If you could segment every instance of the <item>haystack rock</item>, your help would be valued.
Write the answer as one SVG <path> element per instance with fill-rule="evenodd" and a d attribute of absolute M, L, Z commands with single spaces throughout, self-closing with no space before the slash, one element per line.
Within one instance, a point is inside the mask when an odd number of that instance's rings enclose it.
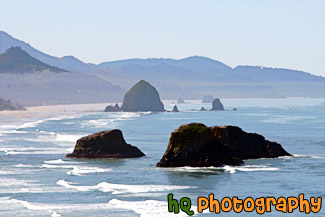
<path fill-rule="evenodd" d="M 217 97 L 212 103 L 212 109 L 210 110 L 224 110 L 224 108 L 221 102 Z"/>
<path fill-rule="evenodd" d="M 185 103 L 184 99 L 180 98 L 178 98 L 177 102 L 178 104 L 182 104 Z"/>
<path fill-rule="evenodd" d="M 202 102 L 203 103 L 212 103 L 215 98 L 214 97 L 210 95 L 207 95 L 203 97 Z"/>
<path fill-rule="evenodd" d="M 122 111 L 129 112 L 147 112 L 145 111 L 161 112 L 165 111 L 164 106 L 160 99 L 158 91 L 151 85 L 147 82 L 143 80 L 142 80 L 136 84 L 125 94 L 123 103 L 122 108 L 121 106 Z"/>
<path fill-rule="evenodd" d="M 274 158 L 282 156 L 290 156 L 290 154 L 285 151 L 280 144 L 266 140 L 263 136 L 251 133 L 247 133 L 238 127 L 232 126 L 220 126 L 208 127 L 200 123 L 190 123 L 192 124 L 183 125 L 174 131 L 171 135 L 167 149 L 161 160 L 157 165 L 159 167 L 179 167 L 183 166 L 202 167 L 213 166 L 218 167 L 224 165 L 239 165 L 244 164 L 243 160 L 249 159 L 266 158 Z"/>
<path fill-rule="evenodd" d="M 92 134 L 88 136 L 83 137 L 78 140 L 72 153 L 67 155 L 66 157 L 71 158 L 87 158 L 91 159 L 102 158 L 135 158 L 145 156 L 143 152 L 142 152 L 136 147 L 126 143 L 124 139 L 121 131 L 117 129 L 113 130 L 104 131 Z"/>
<path fill-rule="evenodd" d="M 173 112 L 179 112 L 179 111 L 176 105 L 173 107 L 172 113 Z"/>

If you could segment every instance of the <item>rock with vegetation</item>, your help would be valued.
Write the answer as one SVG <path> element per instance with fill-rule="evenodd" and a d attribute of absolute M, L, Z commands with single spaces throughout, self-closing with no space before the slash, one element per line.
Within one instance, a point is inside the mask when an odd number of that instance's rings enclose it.
<path fill-rule="evenodd" d="M 179 112 L 179 111 L 176 105 L 173 107 L 172 113 L 173 112 Z"/>
<path fill-rule="evenodd" d="M 125 94 L 123 103 L 122 108 L 121 106 L 122 111 L 129 112 L 145 112 L 149 111 L 156 112 L 161 112 L 165 111 L 164 106 L 160 99 L 159 94 L 155 87 L 154 87 L 147 82 L 143 80 L 141 80 L 136 84 Z"/>
<path fill-rule="evenodd" d="M 122 111 L 122 110 L 117 103 L 116 105 L 115 103 L 115 106 L 110 105 L 105 108 L 104 112 L 118 112 Z"/>
<path fill-rule="evenodd" d="M 14 106 L 10 101 L 11 100 L 7 100 L 7 101 L 1 98 L 0 99 L 0 111 L 7 110 L 26 110 L 23 106 L 18 103 L 17 102 Z"/>
<path fill-rule="evenodd" d="M 88 136 L 83 137 L 78 140 L 72 153 L 67 155 L 68 158 L 87 158 L 91 159 L 102 158 L 135 158 L 145 156 L 143 152 L 142 152 L 136 147 L 126 143 L 124 139 L 121 131 L 117 129 L 113 130 L 104 131 L 92 134 Z"/>
<path fill-rule="evenodd" d="M 178 104 L 182 104 L 185 103 L 184 99 L 182 98 L 178 98 L 177 102 Z"/>
<path fill-rule="evenodd" d="M 244 163 L 243 160 L 249 159 L 266 158 L 274 158 L 282 156 L 290 156 L 290 154 L 284 150 L 280 144 L 266 140 L 263 136 L 253 133 L 247 133 L 238 127 L 232 126 L 221 126 L 208 127 L 200 123 L 192 123 L 190 124 L 182 125 L 172 133 L 169 142 L 167 149 L 161 160 L 157 165 L 159 167 L 179 167 L 183 166 L 200 167 L 214 166 L 217 167 L 224 165 L 240 165 Z"/>
<path fill-rule="evenodd" d="M 224 110 L 224 108 L 221 102 L 217 97 L 212 103 L 212 109 L 210 110 Z"/>
<path fill-rule="evenodd" d="M 207 95 L 203 97 L 202 102 L 203 103 L 212 103 L 215 98 L 214 97 L 210 95 Z"/>
<path fill-rule="evenodd" d="M 26 73 L 47 71 L 56 72 L 67 72 L 66 70 L 46 64 L 31 56 L 26 52 L 19 47 L 11 47 L 5 52 L 1 54 L 0 55 L 0 73 Z"/>

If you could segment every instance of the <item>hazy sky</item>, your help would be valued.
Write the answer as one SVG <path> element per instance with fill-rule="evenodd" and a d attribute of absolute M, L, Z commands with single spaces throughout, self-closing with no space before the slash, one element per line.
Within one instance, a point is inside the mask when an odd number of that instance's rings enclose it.
<path fill-rule="evenodd" d="M 295 69 L 325 76 L 325 1 L 273 0 L 268 1 L 258 0 L 254 1 L 208 0 L 183 1 L 171 0 L 150 0 L 145 1 L 127 0 L 106 1 L 94 0 L 57 0 L 49 1 L 43 0 L 25 1 L 11 0 L 0 0 L 0 29 L 5 31 L 14 37 L 29 43 L 35 48 L 53 56 L 59 56 L 72 55 L 86 62 L 98 63 L 108 61 L 131 58 L 169 57 L 178 59 L 194 55 L 205 56 L 218 60 L 232 67 L 239 65 L 259 65 Z"/>

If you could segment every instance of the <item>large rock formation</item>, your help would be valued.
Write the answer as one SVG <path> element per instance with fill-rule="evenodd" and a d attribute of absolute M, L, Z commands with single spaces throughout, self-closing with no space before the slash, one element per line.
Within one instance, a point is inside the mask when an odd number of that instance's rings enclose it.
<path fill-rule="evenodd" d="M 129 112 L 150 111 L 156 112 L 160 112 L 164 111 L 164 106 L 160 99 L 159 94 L 155 88 L 147 82 L 143 80 L 142 80 L 136 84 L 125 94 L 123 103 L 122 108 L 121 106 L 122 111 Z"/>
<path fill-rule="evenodd" d="M 185 166 L 200 167 L 230 165 L 238 165 L 243 164 L 243 160 L 247 159 L 268 158 L 273 158 L 281 156 L 289 156 L 290 154 L 285 151 L 280 144 L 266 140 L 263 136 L 252 133 L 247 133 L 238 127 L 232 126 L 224 126 L 220 127 L 216 126 L 212 127 L 208 127 L 200 123 L 190 123 L 192 124 L 183 125 L 174 131 L 171 135 L 167 149 L 157 166 L 162 167 L 176 167 Z"/>
<path fill-rule="evenodd" d="M 215 98 L 214 97 L 210 95 L 207 95 L 203 97 L 202 102 L 203 103 L 212 103 Z"/>
<path fill-rule="evenodd" d="M 78 158 L 89 158 L 93 159 L 98 158 L 135 158 L 145 156 L 143 152 L 140 151 L 137 147 L 130 145 L 126 143 L 120 130 L 114 129 L 116 130 L 112 130 L 104 131 L 92 134 L 88 136 L 83 137 L 77 141 L 74 151 L 65 157 Z"/>
<path fill-rule="evenodd" d="M 217 97 L 212 103 L 212 109 L 210 110 L 224 110 L 224 108 L 221 102 Z"/>

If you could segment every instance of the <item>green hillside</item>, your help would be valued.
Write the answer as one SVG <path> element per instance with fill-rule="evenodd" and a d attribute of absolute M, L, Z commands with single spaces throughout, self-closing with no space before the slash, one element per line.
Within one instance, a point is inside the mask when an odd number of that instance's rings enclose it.
<path fill-rule="evenodd" d="M 26 52 L 19 47 L 11 47 L 5 52 L 1 54 L 0 55 L 0 73 L 24 73 L 41 72 L 45 70 L 51 71 L 54 72 L 67 72 L 66 70 L 46 64 L 38 60 L 31 56 Z"/>

